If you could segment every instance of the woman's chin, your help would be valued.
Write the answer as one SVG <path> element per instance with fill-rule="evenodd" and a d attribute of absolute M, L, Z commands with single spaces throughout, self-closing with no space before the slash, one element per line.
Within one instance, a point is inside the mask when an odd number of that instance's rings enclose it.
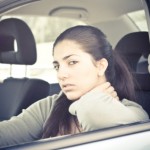
<path fill-rule="evenodd" d="M 66 95 L 68 99 L 73 101 L 78 100 L 81 96 L 79 94 L 71 93 L 65 93 L 65 95 Z"/>

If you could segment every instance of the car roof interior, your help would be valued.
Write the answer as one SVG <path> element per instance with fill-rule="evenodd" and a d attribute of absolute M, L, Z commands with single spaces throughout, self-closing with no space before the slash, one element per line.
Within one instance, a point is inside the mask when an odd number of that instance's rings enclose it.
<path fill-rule="evenodd" d="M 136 11 L 144 9 L 143 8 L 143 4 L 141 0 L 131 0 L 133 1 L 128 0 L 124 1 L 125 0 L 113 0 L 109 1 L 103 0 L 95 0 L 94 3 L 90 0 L 86 0 L 86 4 L 84 0 L 71 1 L 69 0 L 64 0 L 60 2 L 59 0 L 28 0 L 26 1 L 14 1 L 14 4 L 18 6 L 14 8 L 14 6 L 12 2 L 9 6 L 5 1 L 0 2 L 0 5 L 2 2 L 2 8 L 0 11 L 1 15 L 27 15 L 44 16 L 66 18 L 76 19 L 84 22 L 88 24 L 93 25 L 97 27 L 102 29 L 105 32 L 109 39 L 111 43 L 114 47 L 120 38 L 124 35 L 130 32 L 139 30 L 135 25 L 133 28 L 130 18 L 128 18 L 127 13 Z M 116 36 L 115 37 L 111 29 L 113 25 L 113 31 L 114 31 L 118 32 Z M 20 5 L 25 4 L 22 6 Z M 28 11 L 25 10 L 28 9 Z"/>
<path fill-rule="evenodd" d="M 12 9 L 14 10 L 6 13 L 9 15 L 16 14 L 40 15 L 45 16 L 43 15 L 49 16 L 68 17 L 82 20 L 86 21 L 87 20 L 89 24 L 94 24 L 98 22 L 106 21 L 108 20 L 115 19 L 129 12 L 131 12 L 143 9 L 143 8 L 142 4 L 140 0 L 131 0 L 133 1 L 128 0 L 124 1 L 125 0 L 113 0 L 109 1 L 103 0 L 95 0 L 94 3 L 90 0 L 86 0 L 86 4 L 84 0 L 71 1 L 69 0 L 64 0 L 60 2 L 59 0 L 44 0 L 40 1 L 36 1 L 32 4 L 29 3 L 29 6 L 28 4 L 22 7 L 16 9 Z M 25 10 L 28 8 L 28 11 Z M 99 14 L 99 16 L 96 15 Z"/>

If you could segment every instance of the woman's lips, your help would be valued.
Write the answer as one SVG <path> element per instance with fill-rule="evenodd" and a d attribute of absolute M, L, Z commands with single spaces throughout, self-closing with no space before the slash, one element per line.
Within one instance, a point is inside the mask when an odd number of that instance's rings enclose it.
<path fill-rule="evenodd" d="M 62 89 L 66 92 L 70 91 L 74 89 L 74 85 L 70 84 L 66 84 L 62 86 Z"/>

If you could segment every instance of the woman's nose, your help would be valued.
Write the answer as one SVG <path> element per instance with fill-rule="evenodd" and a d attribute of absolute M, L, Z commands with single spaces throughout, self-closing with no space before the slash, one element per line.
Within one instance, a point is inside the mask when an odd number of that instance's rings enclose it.
<path fill-rule="evenodd" d="M 63 80 L 69 77 L 69 73 L 67 69 L 63 67 L 64 68 L 59 68 L 58 73 L 57 71 L 57 76 L 59 80 Z"/>

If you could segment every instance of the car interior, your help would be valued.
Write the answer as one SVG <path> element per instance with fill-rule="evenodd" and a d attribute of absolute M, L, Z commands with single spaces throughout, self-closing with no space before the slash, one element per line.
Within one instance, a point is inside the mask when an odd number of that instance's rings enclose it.
<path fill-rule="evenodd" d="M 119 40 L 116 46 L 115 45 L 115 50 L 121 55 L 122 59 L 124 59 L 130 68 L 132 72 L 141 73 L 148 73 L 148 65 L 147 60 L 150 49 L 149 44 L 149 39 L 148 32 L 144 32 L 144 31 L 142 32 L 134 32 L 127 34 Z M 143 59 L 143 60 L 140 59 L 144 58 Z"/>
<path fill-rule="evenodd" d="M 135 78 L 137 103 L 138 103 L 145 109 L 150 117 L 150 73 L 147 66 L 150 64 L 150 48 L 149 31 L 140 29 L 131 19 L 128 13 L 132 13 L 138 11 L 145 11 L 146 18 L 150 14 L 144 10 L 145 2 L 144 4 L 139 0 L 110 0 L 112 1 L 104 0 L 95 0 L 92 2 L 89 0 L 85 3 L 85 1 L 73 1 L 65 0 L 61 2 L 58 0 L 29 0 L 27 1 L 13 1 L 10 5 L 0 0 L 0 12 L 1 16 L 0 25 L 0 66 L 0 71 L 5 71 L 4 76 L 7 75 L 0 83 L 0 121 L 6 120 L 21 113 L 22 110 L 25 109 L 33 103 L 50 95 L 57 94 L 61 91 L 58 82 L 53 80 L 52 82 L 46 79 L 53 77 L 53 70 L 51 66 L 47 64 L 47 59 L 46 48 L 51 49 L 50 44 L 54 42 L 55 36 L 50 35 L 52 39 L 51 42 L 43 42 L 42 44 L 38 44 L 38 36 L 42 30 L 45 30 L 45 34 L 49 30 L 53 33 L 57 26 L 61 26 L 58 22 L 58 18 L 69 19 L 82 22 L 79 23 L 74 23 L 68 22 L 67 27 L 62 23 L 62 27 L 60 31 L 61 32 L 66 28 L 78 24 L 83 24 L 92 25 L 101 29 L 105 32 L 115 51 L 117 51 L 128 66 L 134 77 Z M 42 16 L 54 19 L 50 24 L 55 23 L 50 30 L 48 25 L 42 29 L 37 26 L 35 17 L 32 21 L 28 16 L 40 17 Z M 17 65 L 25 68 L 23 77 L 12 77 L 13 67 Z M 40 141 L 42 145 L 48 142 L 53 144 L 53 140 L 49 141 Z M 76 139 L 77 135 L 73 137 L 66 137 L 64 141 L 72 138 Z M 35 30 L 31 23 L 38 28 L 35 35 Z M 52 70 L 51 74 L 47 73 L 47 65 L 49 70 Z M 40 64 L 40 56 L 45 63 Z M 39 24 L 49 23 L 44 20 Z M 33 76 L 28 75 L 28 72 L 32 72 Z M 89 133 L 89 136 L 91 137 L 93 133 Z M 43 46 L 41 51 L 39 46 Z M 37 73 L 41 73 L 37 78 Z M 58 143 L 62 140 L 58 138 Z M 33 144 L 28 144 L 29 148 Z M 115 127 L 113 133 L 115 133 L 116 129 Z M 49 36 L 46 35 L 48 40 L 49 40 Z M 6 64 L 8 67 L 2 66 Z M 42 70 L 38 70 L 41 66 Z M 34 144 L 37 146 L 36 141 Z M 125 134 L 131 134 L 130 132 Z M 139 132 L 135 130 L 136 133 Z M 15 149 L 16 147 L 11 147 Z M 86 135 L 86 133 L 82 135 Z"/>
<path fill-rule="evenodd" d="M 6 63 L 11 65 L 15 64 L 22 65 L 32 65 L 36 60 L 36 46 L 34 38 L 32 33 L 30 29 L 26 23 L 20 19 L 10 18 L 11 19 L 6 19 L 0 22 L 0 45 L 1 49 L 0 54 L 0 62 L 2 63 Z M 26 77 L 22 78 L 18 78 L 8 77 L 0 84 L 0 97 L 2 97 L 1 101 L 0 110 L 0 121 L 10 119 L 10 117 L 17 115 L 24 109 L 31 105 L 32 103 L 49 95 L 49 86 L 48 82 L 45 81 L 40 79 L 31 79 Z M 17 47 L 17 51 L 15 51 L 14 42 L 15 39 L 16 41 Z"/>
<path fill-rule="evenodd" d="M 128 34 L 127 34 L 123 37 L 120 39 L 115 48 L 116 52 L 117 51 L 128 66 L 133 74 L 134 78 L 135 78 L 136 92 L 137 101 L 140 105 L 144 106 L 143 107 L 148 113 L 150 116 L 150 108 L 149 110 L 150 103 L 149 98 L 150 100 L 150 76 L 148 72 L 148 56 L 150 52 L 150 49 L 148 32 L 133 32 Z"/>

